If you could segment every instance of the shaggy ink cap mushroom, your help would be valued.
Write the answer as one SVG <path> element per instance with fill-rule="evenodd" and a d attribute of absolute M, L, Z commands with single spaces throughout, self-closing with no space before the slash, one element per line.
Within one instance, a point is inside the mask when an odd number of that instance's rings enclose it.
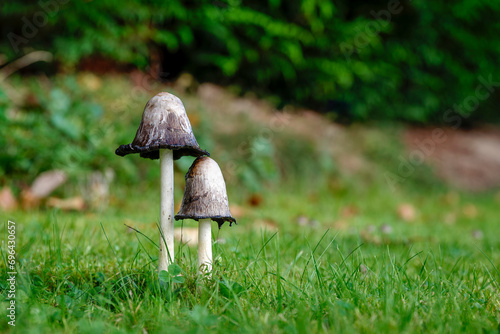
<path fill-rule="evenodd" d="M 212 159 L 208 157 L 198 157 L 193 163 L 185 177 L 186 183 L 184 195 L 180 210 L 175 216 L 175 220 L 186 219 L 192 219 L 197 221 L 201 219 L 210 219 L 217 222 L 220 228 L 227 220 L 231 225 L 237 221 L 232 217 L 229 209 L 225 183 L 222 173 L 217 163 Z"/>
<path fill-rule="evenodd" d="M 173 157 L 175 161 L 183 156 L 191 156 L 198 157 L 210 154 L 206 151 L 201 149 L 198 144 L 194 135 L 182 101 L 174 95 L 166 92 L 162 92 L 151 98 L 146 105 L 143 113 L 141 122 L 134 139 L 131 144 L 123 145 L 119 146 L 115 152 L 118 156 L 123 156 L 134 153 L 139 153 L 142 158 L 159 159 L 159 149 L 168 149 L 173 150 Z"/>

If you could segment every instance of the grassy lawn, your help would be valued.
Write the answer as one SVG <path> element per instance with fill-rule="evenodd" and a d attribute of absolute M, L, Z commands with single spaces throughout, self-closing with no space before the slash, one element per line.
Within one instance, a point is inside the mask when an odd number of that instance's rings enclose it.
<path fill-rule="evenodd" d="M 179 245 L 176 257 L 186 281 L 182 284 L 159 284 L 156 270 L 157 247 L 144 236 L 128 229 L 124 224 L 135 227 L 156 242 L 158 238 L 154 220 L 143 220 L 154 216 L 158 202 L 156 195 L 138 201 L 151 205 L 151 213 L 134 209 L 142 204 L 132 200 L 126 208 L 112 208 L 105 212 L 80 214 L 51 211 L 10 213 L 10 217 L 17 223 L 18 257 L 17 295 L 18 307 L 16 329 L 26 332 L 159 332 L 163 331 L 224 332 L 231 330 L 246 332 L 400 332 L 497 332 L 500 318 L 498 204 L 491 198 L 456 198 L 454 203 L 447 203 L 447 193 L 418 194 L 411 198 L 424 213 L 410 224 L 397 219 L 393 203 L 402 200 L 380 189 L 366 196 L 351 193 L 339 199 L 321 192 L 315 201 L 304 201 L 294 191 L 271 194 L 262 206 L 239 220 L 239 225 L 212 231 L 219 241 L 214 244 L 214 271 L 212 279 L 196 277 L 196 249 Z M 458 211 L 459 219 L 452 225 L 444 223 L 438 216 L 451 205 L 462 209 L 465 203 L 476 206 L 479 215 L 471 220 Z M 328 225 L 345 203 L 358 203 L 361 212 L 347 222 Z M 298 226 L 295 217 L 304 213 L 314 215 L 318 222 L 313 226 Z M 271 217 L 273 224 L 253 226 L 263 217 Z M 480 220 L 482 236 L 474 228 Z M 6 288 L 6 278 L 3 274 L 2 289 Z M 3 316 L 2 329 L 8 328 Z M 195 226 L 185 221 L 184 226 Z"/>
<path fill-rule="evenodd" d="M 145 99 L 125 108 L 126 116 L 117 119 L 120 110 L 105 114 L 102 124 L 131 123 L 125 132 L 107 138 L 111 161 L 118 176 L 112 185 L 109 207 L 81 212 L 66 212 L 44 208 L 30 211 L 2 212 L 2 268 L 0 282 L 2 293 L 0 330 L 8 331 L 6 262 L 7 218 L 15 221 L 17 246 L 16 331 L 24 333 L 83 333 L 228 332 L 271 333 L 362 332 L 371 333 L 400 332 L 437 332 L 498 333 L 500 320 L 500 223 L 499 219 L 500 196 L 496 194 L 465 194 L 438 184 L 423 167 L 407 182 L 394 190 L 387 186 L 381 174 L 395 163 L 400 148 L 393 144 L 397 135 L 381 129 L 352 129 L 352 138 L 359 138 L 356 148 L 370 159 L 371 171 L 350 175 L 321 162 L 321 156 L 313 153 L 307 163 L 301 156 L 310 146 L 295 143 L 289 133 L 255 137 L 273 142 L 277 149 L 282 141 L 293 144 L 288 152 L 269 153 L 283 164 L 276 171 L 270 167 L 267 153 L 255 156 L 250 169 L 241 169 L 237 176 L 227 175 L 229 201 L 239 224 L 229 227 L 226 223 L 220 231 L 213 223 L 214 271 L 211 278 L 196 276 L 196 248 L 176 243 L 176 262 L 182 270 L 185 283 L 159 282 L 157 272 L 159 191 L 157 162 L 145 161 L 136 157 L 119 158 L 112 155 L 114 148 L 132 138 Z M 209 128 L 218 120 L 208 120 L 199 107 L 187 112 L 202 119 L 193 123 L 195 134 L 220 162 L 225 172 L 231 156 L 239 156 L 234 143 L 224 142 L 228 132 L 203 137 L 202 130 Z M 88 94 L 109 111 L 121 85 L 131 90 L 119 80 L 104 90 Z M 176 166 L 176 203 L 182 199 L 183 175 L 187 169 L 184 163 Z M 233 138 L 253 138 L 256 127 L 248 123 L 246 132 L 239 131 Z M 120 174 L 120 162 L 130 171 L 139 171 L 145 181 L 127 177 L 129 172 Z M 195 221 L 176 222 L 178 228 L 196 227 Z M 259 194 L 259 204 L 247 200 L 253 193 Z M 250 189 L 255 182 L 261 185 L 256 189 Z M 400 212 L 410 208 L 413 213 Z"/>

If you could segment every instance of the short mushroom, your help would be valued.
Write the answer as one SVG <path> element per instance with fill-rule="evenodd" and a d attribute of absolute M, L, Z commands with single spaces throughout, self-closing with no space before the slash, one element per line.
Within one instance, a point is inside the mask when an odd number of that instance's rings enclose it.
<path fill-rule="evenodd" d="M 229 209 L 225 183 L 222 173 L 217 163 L 212 159 L 208 157 L 198 157 L 193 163 L 185 177 L 186 181 L 186 185 L 183 199 L 180 210 L 175 217 L 176 220 L 183 219 L 193 219 L 199 222 L 198 247 L 198 273 L 210 273 L 212 268 L 211 220 L 218 222 L 219 229 L 227 220 L 231 225 L 237 221 L 232 217 Z"/>
<path fill-rule="evenodd" d="M 173 262 L 174 256 L 174 222 L 172 218 L 174 214 L 173 169 L 173 161 L 185 156 L 191 156 L 198 157 L 210 154 L 200 148 L 193 134 L 191 126 L 182 102 L 178 97 L 166 92 L 162 92 L 150 99 L 145 107 L 139 128 L 132 143 L 118 147 L 115 153 L 120 156 L 135 153 L 139 153 L 142 158 L 160 159 L 161 178 L 160 237 L 159 272 L 167 269 L 169 264 Z"/>

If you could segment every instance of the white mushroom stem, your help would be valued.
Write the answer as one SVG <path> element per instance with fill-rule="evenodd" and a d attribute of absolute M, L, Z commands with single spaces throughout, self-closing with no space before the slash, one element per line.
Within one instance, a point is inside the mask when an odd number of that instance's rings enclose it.
<path fill-rule="evenodd" d="M 198 274 L 210 273 L 212 270 L 212 251 L 211 228 L 211 218 L 201 219 L 199 221 L 198 247 Z"/>
<path fill-rule="evenodd" d="M 173 151 L 168 149 L 160 149 L 160 156 L 161 181 L 160 228 L 160 239 L 159 264 L 159 273 L 163 270 L 168 271 L 168 266 L 173 263 L 174 255 L 174 193 L 173 189 L 174 184 L 173 163 Z"/>

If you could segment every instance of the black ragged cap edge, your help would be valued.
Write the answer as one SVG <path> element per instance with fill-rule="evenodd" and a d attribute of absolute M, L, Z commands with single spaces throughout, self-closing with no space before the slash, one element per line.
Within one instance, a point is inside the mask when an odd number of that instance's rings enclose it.
<path fill-rule="evenodd" d="M 133 144 L 121 145 L 115 150 L 115 154 L 119 156 L 124 156 L 130 154 L 139 153 L 142 158 L 148 158 L 154 160 L 159 159 L 159 149 L 168 149 L 173 150 L 174 160 L 177 160 L 183 156 L 194 156 L 192 157 L 210 156 L 210 153 L 200 148 L 193 147 L 189 146 L 173 145 L 169 145 L 159 144 L 148 146 L 143 147 L 139 146 L 133 146 Z"/>
<path fill-rule="evenodd" d="M 236 226 L 237 224 L 236 219 L 230 216 L 229 217 L 217 216 L 196 216 L 180 215 L 176 215 L 174 216 L 175 220 L 194 219 L 192 220 L 198 221 L 201 219 L 206 219 L 210 218 L 213 222 L 214 221 L 218 223 L 219 230 L 225 222 L 229 222 L 231 228 L 233 222 Z"/>

